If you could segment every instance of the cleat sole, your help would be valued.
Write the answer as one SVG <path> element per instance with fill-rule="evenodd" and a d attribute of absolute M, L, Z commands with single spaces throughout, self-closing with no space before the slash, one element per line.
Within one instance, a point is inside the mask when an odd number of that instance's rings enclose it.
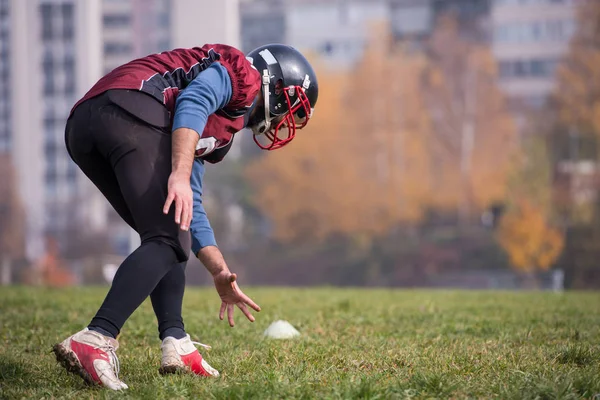
<path fill-rule="evenodd" d="M 193 372 L 189 369 L 190 368 L 173 365 L 169 365 L 167 366 L 162 366 L 159 368 L 159 372 L 161 375 L 174 374 L 185 374 Z"/>
<path fill-rule="evenodd" d="M 98 385 L 87 371 L 83 368 L 75 354 L 67 349 L 60 343 L 53 345 L 52 350 L 55 354 L 57 361 L 70 373 L 75 374 L 81 377 L 87 384 L 92 385 Z"/>

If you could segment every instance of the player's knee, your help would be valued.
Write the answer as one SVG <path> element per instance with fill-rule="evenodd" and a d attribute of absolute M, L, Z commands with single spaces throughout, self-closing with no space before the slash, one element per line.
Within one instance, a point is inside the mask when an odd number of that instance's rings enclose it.
<path fill-rule="evenodd" d="M 189 255 L 189 248 L 186 252 L 178 238 L 164 237 L 160 236 L 158 237 L 154 237 L 142 239 L 142 245 L 147 245 L 158 246 L 160 249 L 160 253 L 164 254 L 166 263 L 167 262 L 170 264 L 174 264 L 175 262 L 180 263 L 188 261 Z"/>

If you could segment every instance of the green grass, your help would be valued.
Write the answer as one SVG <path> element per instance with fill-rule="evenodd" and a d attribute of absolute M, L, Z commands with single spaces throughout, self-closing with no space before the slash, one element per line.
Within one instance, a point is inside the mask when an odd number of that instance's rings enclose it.
<path fill-rule="evenodd" d="M 237 326 L 233 329 L 217 318 L 219 303 L 213 289 L 188 289 L 183 310 L 187 329 L 194 339 L 213 346 L 213 350 L 203 352 L 209 363 L 223 373 L 220 379 L 208 380 L 186 375 L 164 377 L 158 374 L 160 350 L 155 321 L 149 302 L 144 303 L 126 324 L 120 338 L 121 377 L 131 388 L 123 394 L 99 388 L 86 386 L 80 378 L 68 374 L 58 366 L 50 349 L 53 344 L 85 326 L 103 299 L 107 288 L 85 288 L 62 290 L 23 288 L 0 288 L 0 398 L 114 398 L 123 397 L 157 399 L 195 398 L 204 399 L 288 399 L 311 398 L 328 399 L 481 398 L 519 399 L 562 399 L 591 398 L 600 393 L 600 293 L 544 293 L 323 289 L 251 288 L 245 290 L 264 308 L 253 325 L 236 312 Z M 263 339 L 262 333 L 270 323 L 278 319 L 289 320 L 303 335 L 296 340 L 278 341 Z"/>

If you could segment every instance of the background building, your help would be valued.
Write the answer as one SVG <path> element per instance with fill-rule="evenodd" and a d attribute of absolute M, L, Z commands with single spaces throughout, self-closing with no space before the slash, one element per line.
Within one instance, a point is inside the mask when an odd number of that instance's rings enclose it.
<path fill-rule="evenodd" d="M 493 26 L 493 52 L 498 62 L 500 85 L 511 102 L 513 110 L 528 108 L 540 108 L 544 103 L 549 93 L 553 90 L 555 82 L 554 78 L 557 65 L 568 49 L 569 41 L 576 29 L 575 14 L 576 0 L 496 0 L 493 5 L 491 18 Z"/>
<path fill-rule="evenodd" d="M 8 84 L 2 91 L 9 92 L 10 111 L 7 115 L 5 132 L 15 132 L 14 128 L 18 127 L 19 134 L 13 134 L 9 142 L 18 180 L 21 199 L 27 211 L 27 234 L 28 256 L 34 257 L 43 251 L 44 235 L 56 234 L 69 228 L 69 224 L 86 222 L 92 230 L 103 228 L 103 219 L 94 210 L 94 205 L 98 203 L 86 188 L 86 184 L 67 155 L 64 143 L 64 132 L 65 122 L 72 105 L 101 74 L 102 57 L 101 48 L 100 2 L 96 0 L 53 1 L 49 0 L 27 1 L 14 0 L 9 3 L 3 2 L 3 9 L 10 20 L 2 37 L 7 39 L 8 75 L 1 74 Z"/>

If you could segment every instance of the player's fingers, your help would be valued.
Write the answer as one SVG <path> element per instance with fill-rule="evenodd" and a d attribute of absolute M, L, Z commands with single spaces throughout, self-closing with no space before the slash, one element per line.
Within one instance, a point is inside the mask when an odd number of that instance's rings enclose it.
<path fill-rule="evenodd" d="M 232 304 L 227 304 L 227 311 L 228 321 L 231 327 L 235 326 L 234 325 L 234 317 L 233 319 L 234 313 L 234 305 Z"/>
<path fill-rule="evenodd" d="M 174 194 L 171 192 L 170 191 L 163 207 L 163 212 L 164 214 L 168 214 L 169 210 L 174 199 Z"/>
<path fill-rule="evenodd" d="M 256 321 L 255 320 L 255 319 L 248 309 L 244 303 L 237 303 L 237 305 L 246 317 L 252 322 Z"/>
<path fill-rule="evenodd" d="M 226 309 L 226 303 L 224 302 L 222 302 L 219 313 L 219 319 L 222 320 L 223 320 L 225 311 Z"/>
<path fill-rule="evenodd" d="M 177 196 L 175 199 L 175 222 L 178 224 L 180 224 L 181 220 L 181 216 L 182 208 L 183 206 L 181 197 Z"/>
<path fill-rule="evenodd" d="M 184 221 L 185 225 L 185 230 L 187 230 L 190 226 L 193 215 L 193 201 L 190 199 L 187 204 L 187 213 L 186 217 Z"/>
<path fill-rule="evenodd" d="M 188 219 L 190 215 L 189 208 L 189 204 L 184 202 L 183 203 L 182 207 L 181 220 L 181 228 L 183 231 L 187 231 L 189 224 L 189 223 Z"/>
<path fill-rule="evenodd" d="M 246 295 L 244 294 L 240 295 L 242 296 L 243 302 L 250 306 L 253 309 L 258 312 L 262 311 L 261 310 L 260 306 L 256 304 L 253 300 Z"/>

